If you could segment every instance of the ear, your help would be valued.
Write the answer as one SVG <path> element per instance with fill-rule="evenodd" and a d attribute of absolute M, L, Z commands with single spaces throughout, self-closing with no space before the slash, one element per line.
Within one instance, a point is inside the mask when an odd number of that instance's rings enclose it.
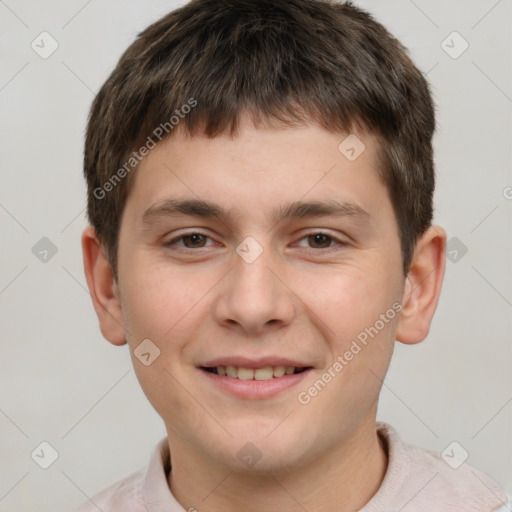
<path fill-rule="evenodd" d="M 100 243 L 92 226 L 88 226 L 82 233 L 82 247 L 85 275 L 95 311 L 98 317 L 101 331 L 104 338 L 114 345 L 122 345 L 126 343 L 125 331 L 123 324 L 123 318 L 119 294 L 118 285 L 114 279 L 111 267 L 106 258 Z"/>
<path fill-rule="evenodd" d="M 417 243 L 405 283 L 402 298 L 403 307 L 400 316 L 395 339 L 406 344 L 415 344 L 425 339 L 429 331 L 432 318 L 436 309 L 440 295 L 445 268 L 446 232 L 438 226 L 431 226 L 422 236 Z"/>

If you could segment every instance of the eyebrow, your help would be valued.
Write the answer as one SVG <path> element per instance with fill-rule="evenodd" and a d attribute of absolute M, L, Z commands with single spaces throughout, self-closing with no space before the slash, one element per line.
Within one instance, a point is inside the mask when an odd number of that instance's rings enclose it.
<path fill-rule="evenodd" d="M 182 199 L 168 198 L 149 207 L 142 215 L 142 225 L 149 225 L 160 218 L 181 215 L 195 216 L 203 218 L 217 218 L 221 220 L 228 220 L 233 216 L 233 212 L 224 208 L 220 205 L 211 201 L 196 199 Z M 310 218 L 324 216 L 334 216 L 338 217 L 349 216 L 356 216 L 367 220 L 372 216 L 358 204 L 331 199 L 319 201 L 296 201 L 279 207 L 272 212 L 271 216 L 274 221 L 295 218 Z"/>

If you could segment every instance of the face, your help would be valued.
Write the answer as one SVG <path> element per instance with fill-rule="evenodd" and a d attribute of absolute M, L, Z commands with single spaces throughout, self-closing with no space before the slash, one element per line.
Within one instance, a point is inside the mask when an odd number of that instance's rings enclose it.
<path fill-rule="evenodd" d="M 150 152 L 139 166 L 123 213 L 119 243 L 119 291 L 123 320 L 136 374 L 147 397 L 166 424 L 172 450 L 186 450 L 242 471 L 247 450 L 262 456 L 256 467 L 266 471 L 306 464 L 351 442 L 365 430 L 373 428 L 379 391 L 391 357 L 404 284 L 398 229 L 388 194 L 376 171 L 376 140 L 370 135 L 357 134 L 366 149 L 353 161 L 337 148 L 348 134 L 333 134 L 315 126 L 283 129 L 255 128 L 246 120 L 238 137 L 189 137 L 178 131 Z M 307 368 L 298 374 L 288 374 L 283 367 Z"/>

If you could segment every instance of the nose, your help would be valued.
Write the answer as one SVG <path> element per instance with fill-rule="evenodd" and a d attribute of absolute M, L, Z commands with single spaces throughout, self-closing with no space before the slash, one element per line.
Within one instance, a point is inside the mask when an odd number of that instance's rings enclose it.
<path fill-rule="evenodd" d="M 293 293 L 280 275 L 279 266 L 269 250 L 265 250 L 255 260 L 250 263 L 236 254 L 234 258 L 234 266 L 223 281 L 218 297 L 213 306 L 213 313 L 218 323 L 226 327 L 238 329 L 245 334 L 255 336 L 263 334 L 268 331 L 279 329 L 291 322 L 295 312 Z"/>

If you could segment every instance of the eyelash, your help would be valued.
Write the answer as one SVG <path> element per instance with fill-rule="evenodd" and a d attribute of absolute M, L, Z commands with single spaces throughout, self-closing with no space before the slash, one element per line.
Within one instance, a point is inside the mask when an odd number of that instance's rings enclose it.
<path fill-rule="evenodd" d="M 307 234 L 302 237 L 300 241 L 316 235 L 322 235 L 328 238 L 332 242 L 337 243 L 339 247 L 335 248 L 331 246 L 324 248 L 315 248 L 307 247 L 306 250 L 318 251 L 322 251 L 324 252 L 338 250 L 348 244 L 322 231 L 316 231 Z M 211 239 L 206 233 L 199 231 L 193 231 L 186 233 L 182 234 L 165 244 L 168 247 L 175 246 L 180 248 L 178 250 L 187 252 L 190 251 L 196 251 L 200 249 L 204 249 L 206 247 L 190 248 L 177 246 L 177 242 L 187 237 L 190 237 L 194 235 L 200 235 L 206 238 Z"/>

